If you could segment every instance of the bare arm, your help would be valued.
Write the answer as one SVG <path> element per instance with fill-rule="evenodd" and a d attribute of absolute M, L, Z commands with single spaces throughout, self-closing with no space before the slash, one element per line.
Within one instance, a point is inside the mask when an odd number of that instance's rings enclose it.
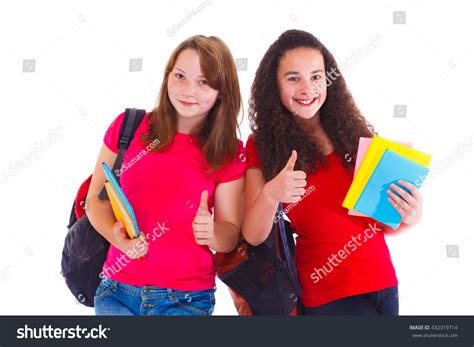
<path fill-rule="evenodd" d="M 215 251 L 222 252 L 230 252 L 235 248 L 240 234 L 242 215 L 244 180 L 242 177 L 241 179 L 217 185 L 214 195 L 214 219 L 209 212 L 207 205 L 207 191 L 204 191 L 201 197 L 201 202 L 196 216 L 193 222 L 193 229 L 196 242 L 201 245 L 207 245 Z"/>
<path fill-rule="evenodd" d="M 261 170 L 257 168 L 249 168 L 246 172 L 245 194 L 244 205 L 244 215 L 242 231 L 244 237 L 251 245 L 257 245 L 265 241 L 271 230 L 275 214 L 277 210 L 278 202 L 272 198 L 264 189 L 265 185 L 265 181 Z"/>
<path fill-rule="evenodd" d="M 97 160 L 87 197 L 88 202 L 87 206 L 86 213 L 93 227 L 113 245 L 116 243 L 115 237 L 113 236 L 112 229 L 116 221 L 112 209 L 110 202 L 107 200 L 100 200 L 98 196 L 104 186 L 106 179 L 101 165 L 103 161 L 110 167 L 112 167 L 116 158 L 118 156 L 104 145 L 102 145 L 98 160 Z"/>
<path fill-rule="evenodd" d="M 246 174 L 246 181 L 244 205 L 244 213 L 242 233 L 245 239 L 252 245 L 258 245 L 265 241 L 271 231 L 274 218 L 279 202 L 292 203 L 298 202 L 301 195 L 305 194 L 306 178 L 306 174 L 302 171 L 294 171 L 294 166 L 297 159 L 297 154 L 294 150 L 286 165 L 279 174 L 266 183 L 264 177 L 260 168 L 248 168 Z"/>
<path fill-rule="evenodd" d="M 146 244 L 139 244 L 144 241 L 143 237 L 130 240 L 127 235 L 122 223 L 116 221 L 110 202 L 106 200 L 101 201 L 98 197 L 103 187 L 106 180 L 101 163 L 104 162 L 111 168 L 113 167 L 117 154 L 113 152 L 103 144 L 97 160 L 87 197 L 88 204 L 87 205 L 86 213 L 93 227 L 108 241 L 114 246 L 124 252 L 131 258 L 136 258 L 142 256 L 147 253 L 147 248 Z"/>

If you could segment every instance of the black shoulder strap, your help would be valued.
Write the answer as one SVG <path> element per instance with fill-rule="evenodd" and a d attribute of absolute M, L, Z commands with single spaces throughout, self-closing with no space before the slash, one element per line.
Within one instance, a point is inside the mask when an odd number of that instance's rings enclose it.
<path fill-rule="evenodd" d="M 119 173 L 123 162 L 123 158 L 125 153 L 129 146 L 134 135 L 136 130 L 141 122 L 143 118 L 147 111 L 143 109 L 127 108 L 125 112 L 124 119 L 121 127 L 119 139 L 118 144 L 119 152 L 113 166 L 112 171 L 118 182 L 120 180 Z M 107 199 L 107 195 L 105 187 L 104 187 L 99 195 L 99 199 L 102 200 Z"/>
<path fill-rule="evenodd" d="M 284 252 L 286 263 L 287 266 L 298 296 L 301 294 L 301 287 L 300 287 L 296 272 L 296 266 L 293 258 L 291 255 L 289 248 L 285 224 L 283 217 L 283 208 L 282 203 L 279 203 L 278 208 L 278 224 L 279 234 L 282 244 Z"/>

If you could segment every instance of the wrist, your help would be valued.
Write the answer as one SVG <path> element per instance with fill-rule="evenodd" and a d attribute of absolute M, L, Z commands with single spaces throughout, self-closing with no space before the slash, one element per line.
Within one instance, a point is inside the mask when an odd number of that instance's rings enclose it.
<path fill-rule="evenodd" d="M 273 195 L 271 187 L 271 180 L 264 185 L 262 189 L 261 194 L 265 199 L 266 200 L 274 204 L 278 204 L 279 202 L 279 200 Z"/>

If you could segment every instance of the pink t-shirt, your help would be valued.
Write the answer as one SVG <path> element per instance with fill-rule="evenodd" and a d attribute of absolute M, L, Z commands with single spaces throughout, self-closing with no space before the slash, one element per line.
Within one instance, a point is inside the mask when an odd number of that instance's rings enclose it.
<path fill-rule="evenodd" d="M 149 285 L 180 290 L 205 290 L 215 287 L 215 270 L 212 251 L 206 246 L 200 246 L 195 242 L 192 227 L 192 223 L 198 208 L 202 191 L 207 189 L 209 193 L 208 205 L 210 209 L 214 207 L 214 192 L 218 184 L 243 178 L 245 168 L 245 152 L 242 141 L 239 141 L 239 152 L 229 165 L 213 173 L 203 172 L 210 167 L 197 144 L 197 136 L 177 133 L 171 146 L 165 152 L 155 153 L 142 146 L 139 136 L 147 131 L 145 116 L 124 156 L 120 181 L 121 187 L 133 207 L 140 231 L 145 234 L 149 243 L 148 254 L 145 258 L 132 260 L 115 247 L 111 245 L 103 270 L 104 276 L 124 283 L 139 286 Z M 113 152 L 118 153 L 118 141 L 120 130 L 124 117 L 123 112 L 112 123 L 105 134 L 104 143 Z"/>

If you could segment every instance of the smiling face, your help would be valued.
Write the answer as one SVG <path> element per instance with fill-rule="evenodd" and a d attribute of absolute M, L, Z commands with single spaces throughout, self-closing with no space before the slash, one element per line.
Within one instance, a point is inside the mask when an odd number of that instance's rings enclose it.
<path fill-rule="evenodd" d="M 285 107 L 296 116 L 306 119 L 310 119 L 316 115 L 325 101 L 327 93 L 324 59 L 320 51 L 312 48 L 296 48 L 285 53 L 280 60 L 277 75 L 280 100 Z"/>
<path fill-rule="evenodd" d="M 178 122 L 187 122 L 191 121 L 196 124 L 204 119 L 217 100 L 218 91 L 211 88 L 201 70 L 200 62 L 198 54 L 195 49 L 185 49 L 179 55 L 173 68 L 168 77 L 168 81 L 167 85 L 169 98 L 171 103 L 177 112 L 178 118 Z"/>

